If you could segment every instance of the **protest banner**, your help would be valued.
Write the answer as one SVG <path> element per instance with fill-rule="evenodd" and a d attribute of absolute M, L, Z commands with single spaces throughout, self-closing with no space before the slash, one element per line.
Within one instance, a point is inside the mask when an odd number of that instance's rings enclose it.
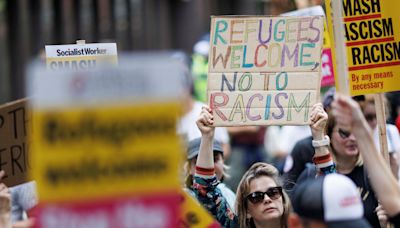
<path fill-rule="evenodd" d="M 342 0 L 343 19 L 341 23 L 344 30 L 344 37 L 346 45 L 346 49 L 348 69 L 347 79 L 349 84 L 349 93 L 354 96 L 358 95 L 387 92 L 400 90 L 400 28 L 395 25 L 400 25 L 397 9 L 398 2 L 394 0 L 373 0 L 369 1 L 355 0 Z M 331 40 L 335 42 L 333 32 L 338 29 L 333 25 L 332 11 L 331 0 L 326 0 L 326 5 L 328 21 L 328 27 L 330 31 Z M 334 74 L 340 77 L 337 73 Z"/>
<path fill-rule="evenodd" d="M 28 154 L 29 156 L 30 143 L 26 140 L 28 136 L 30 119 L 28 111 L 26 109 L 26 100 L 22 99 L 9 103 L 0 106 L 0 169 L 5 171 L 6 175 L 1 181 L 10 187 L 23 183 L 27 181 L 27 172 L 29 165 Z"/>
<path fill-rule="evenodd" d="M 45 45 L 46 57 L 46 61 L 47 69 L 52 71 L 69 70 L 88 70 L 93 69 L 101 65 L 107 64 L 116 65 L 118 61 L 117 48 L 115 43 L 96 43 L 86 44 L 83 42 L 78 42 L 77 44 L 63 45 Z"/>
<path fill-rule="evenodd" d="M 331 47 L 331 43 L 326 22 L 324 20 L 324 33 L 323 38 L 322 63 L 322 68 L 321 72 L 322 74 L 321 83 L 321 87 L 329 87 L 335 85 L 334 76 L 334 71 L 333 64 Z M 283 16 L 314 16 L 318 15 L 325 16 L 324 10 L 320 5 L 307 8 L 305 8 L 281 14 Z"/>
<path fill-rule="evenodd" d="M 379 131 L 380 151 L 386 162 L 390 165 L 387 142 L 385 108 L 383 94 L 384 91 L 392 91 L 393 86 L 384 86 L 382 74 L 386 75 L 389 70 L 394 71 L 400 73 L 400 68 L 392 66 L 398 65 L 395 60 L 396 58 L 390 50 L 387 50 L 388 46 L 400 46 L 400 43 L 393 42 L 398 35 L 394 36 L 392 21 L 393 11 L 387 10 L 382 11 L 381 2 L 377 0 L 366 2 L 355 0 L 334 1 L 326 0 L 329 30 L 331 39 L 334 40 L 334 44 L 336 51 L 332 53 L 336 60 L 335 69 L 338 73 L 335 81 L 338 92 L 345 94 L 358 95 L 362 95 L 370 93 L 374 93 L 375 106 Z M 385 58 L 385 52 L 391 55 L 391 58 Z M 394 3 L 387 1 L 386 7 Z M 394 77 L 394 83 L 398 83 L 398 79 Z M 381 15 L 385 12 L 387 19 Z M 383 50 L 383 42 L 385 45 L 385 50 Z M 396 53 L 400 55 L 399 48 Z M 391 34 L 392 37 L 384 37 Z M 361 48 L 363 51 L 362 55 L 360 52 Z M 381 48 L 379 51 L 378 44 Z"/>
<path fill-rule="evenodd" d="M 138 57 L 121 60 L 119 68 L 114 68 L 83 72 L 65 71 L 52 72 L 43 70 L 34 70 L 28 83 L 31 93 L 35 94 L 31 102 L 33 126 L 36 132 L 32 136 L 32 177 L 36 180 L 40 202 L 38 220 L 38 227 L 52 227 L 56 224 L 62 227 L 82 227 L 87 224 L 91 227 L 131 227 L 131 223 L 143 227 L 178 227 L 180 212 L 180 192 L 179 169 L 181 165 L 181 143 L 176 133 L 176 121 L 180 112 L 179 96 L 182 90 L 182 67 L 174 61 L 154 55 L 143 60 Z"/>
<path fill-rule="evenodd" d="M 285 17 L 221 16 L 212 18 L 211 23 L 208 86 L 208 95 L 209 105 L 214 111 L 215 126 L 260 125 L 284 124 L 291 125 L 304 125 L 309 123 L 309 109 L 319 98 L 322 42 L 324 17 L 320 16 L 302 17 Z"/>

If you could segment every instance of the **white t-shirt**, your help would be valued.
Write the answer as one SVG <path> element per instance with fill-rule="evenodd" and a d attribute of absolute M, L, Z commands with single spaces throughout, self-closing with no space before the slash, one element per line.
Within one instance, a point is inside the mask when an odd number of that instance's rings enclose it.
<path fill-rule="evenodd" d="M 23 220 L 23 214 L 32 208 L 37 205 L 38 201 L 36 190 L 36 183 L 33 181 L 31 181 L 26 183 L 12 187 L 10 187 L 11 198 L 12 216 L 12 221 L 14 222 Z"/>
<path fill-rule="evenodd" d="M 196 122 L 201 112 L 202 107 L 204 104 L 200 102 L 196 101 L 195 101 L 193 105 L 193 107 L 191 111 L 187 113 L 179 120 L 177 130 L 178 134 L 182 135 L 184 139 L 186 139 L 188 142 L 196 138 L 201 137 L 201 133 L 196 124 Z M 215 132 L 215 139 L 219 141 L 224 144 L 230 143 L 229 142 L 229 136 L 226 128 L 222 127 L 216 127 Z"/>
<path fill-rule="evenodd" d="M 387 141 L 388 147 L 388 151 L 389 153 L 398 152 L 400 151 L 400 135 L 396 126 L 391 124 L 387 124 L 386 127 Z M 379 138 L 379 130 L 377 126 L 374 130 L 373 134 L 374 136 L 374 142 L 378 151 L 380 151 Z"/>
<path fill-rule="evenodd" d="M 265 135 L 264 141 L 265 149 L 273 156 L 275 156 L 277 151 L 281 152 L 285 152 L 288 154 L 290 154 L 295 145 L 298 141 L 303 139 L 311 135 L 311 131 L 309 125 L 300 126 L 296 126 L 286 125 L 281 127 L 279 126 L 269 126 Z"/>
<path fill-rule="evenodd" d="M 236 213 L 235 206 L 236 196 L 234 192 L 230 189 L 223 183 L 219 183 L 217 186 L 217 188 L 219 188 L 222 194 L 226 200 L 231 210 L 235 213 Z"/>

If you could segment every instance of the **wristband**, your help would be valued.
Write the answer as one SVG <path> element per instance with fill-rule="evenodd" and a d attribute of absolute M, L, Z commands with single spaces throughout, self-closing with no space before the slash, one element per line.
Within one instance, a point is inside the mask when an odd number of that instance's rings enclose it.
<path fill-rule="evenodd" d="M 332 164 L 326 167 L 320 168 L 319 167 L 319 172 L 325 175 L 333 173 L 336 173 L 336 167 L 335 163 Z"/>
<path fill-rule="evenodd" d="M 214 168 L 205 168 L 197 166 L 195 168 L 195 173 L 202 175 L 209 176 L 211 176 L 215 174 Z"/>
<path fill-rule="evenodd" d="M 319 140 L 312 140 L 312 145 L 314 148 L 326 146 L 330 145 L 330 140 L 329 136 L 325 135 L 324 138 L 325 139 Z"/>
<path fill-rule="evenodd" d="M 315 155 L 312 159 L 312 160 L 314 164 L 318 164 L 325 163 L 332 160 L 331 154 L 329 152 L 329 154 L 321 156 L 315 157 Z"/>

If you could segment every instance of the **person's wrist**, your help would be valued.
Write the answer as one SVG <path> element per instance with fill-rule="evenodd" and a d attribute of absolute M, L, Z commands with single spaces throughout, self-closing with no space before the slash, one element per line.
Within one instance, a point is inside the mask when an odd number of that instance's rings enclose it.
<path fill-rule="evenodd" d="M 312 136 L 314 140 L 323 140 L 325 136 L 324 132 L 320 131 L 312 131 Z"/>
<path fill-rule="evenodd" d="M 313 138 L 312 143 L 312 145 L 314 148 L 318 148 L 328 146 L 330 145 L 330 140 L 329 136 L 325 135 L 320 139 Z"/>
<path fill-rule="evenodd" d="M 202 138 L 208 139 L 212 139 L 214 136 L 214 132 L 213 131 L 211 132 L 204 133 L 203 131 L 202 135 Z"/>

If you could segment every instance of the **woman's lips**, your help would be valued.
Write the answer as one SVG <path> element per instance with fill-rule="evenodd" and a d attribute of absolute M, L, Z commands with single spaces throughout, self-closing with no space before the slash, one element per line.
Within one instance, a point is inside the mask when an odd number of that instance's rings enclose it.
<path fill-rule="evenodd" d="M 268 213 L 276 210 L 278 210 L 276 208 L 272 207 L 268 208 L 267 208 L 263 211 Z"/>

